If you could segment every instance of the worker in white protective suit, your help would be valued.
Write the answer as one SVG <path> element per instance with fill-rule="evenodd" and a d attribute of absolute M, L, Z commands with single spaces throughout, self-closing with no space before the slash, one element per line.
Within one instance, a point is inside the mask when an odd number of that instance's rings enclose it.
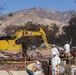
<path fill-rule="evenodd" d="M 56 55 L 60 56 L 59 55 L 59 52 L 57 48 L 56 49 L 56 45 L 53 44 L 52 46 L 51 53 L 53 58 L 53 54 L 55 51 Z"/>
<path fill-rule="evenodd" d="M 51 62 L 52 66 L 52 75 L 59 75 L 59 65 L 61 61 L 59 57 L 57 56 L 55 52 L 53 52 L 53 57 Z"/>
<path fill-rule="evenodd" d="M 68 40 L 64 46 L 66 56 L 70 56 L 70 46 L 68 42 Z"/>

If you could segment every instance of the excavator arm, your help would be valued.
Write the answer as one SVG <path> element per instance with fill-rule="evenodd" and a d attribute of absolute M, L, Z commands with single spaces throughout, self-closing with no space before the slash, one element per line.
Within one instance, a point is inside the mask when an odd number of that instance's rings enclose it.
<path fill-rule="evenodd" d="M 47 50 L 51 50 L 51 48 L 48 43 L 45 32 L 44 31 L 41 27 L 40 30 L 41 34 L 42 32 L 41 36 L 43 40 L 46 45 Z"/>
<path fill-rule="evenodd" d="M 15 41 L 19 38 L 23 37 L 24 36 L 41 36 L 43 40 L 46 45 L 47 50 L 50 50 L 51 48 L 48 43 L 45 32 L 44 31 L 41 27 L 39 30 L 40 31 L 36 31 L 26 30 L 22 30 L 18 31 L 13 35 L 16 35 L 17 36 L 15 40 Z"/>

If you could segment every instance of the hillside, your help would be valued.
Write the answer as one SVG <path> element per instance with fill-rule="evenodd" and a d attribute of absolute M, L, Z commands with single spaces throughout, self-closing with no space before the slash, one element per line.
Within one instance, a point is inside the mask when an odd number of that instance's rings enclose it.
<path fill-rule="evenodd" d="M 35 7 L 37 8 L 33 8 L 19 11 L 11 13 L 14 15 L 10 17 L 9 18 L 8 14 L 2 15 L 0 15 L 0 35 L 4 35 L 3 34 L 5 35 L 5 31 L 3 29 L 8 26 L 11 25 L 15 25 L 20 26 L 23 25 L 21 26 L 25 25 L 28 21 L 31 21 L 35 23 L 40 24 L 51 26 L 53 22 L 54 23 L 56 24 L 60 27 L 60 31 L 61 29 L 64 25 L 67 25 L 69 20 L 70 20 L 71 16 L 71 13 L 76 13 L 75 11 L 71 11 L 63 12 L 56 11 L 44 9 L 45 8 Z"/>

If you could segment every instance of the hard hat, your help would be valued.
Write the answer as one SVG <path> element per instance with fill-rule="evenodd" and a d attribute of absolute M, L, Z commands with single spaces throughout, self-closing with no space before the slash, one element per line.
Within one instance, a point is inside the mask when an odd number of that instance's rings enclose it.
<path fill-rule="evenodd" d="M 51 46 L 55 46 L 55 44 L 54 44 Z"/>
<path fill-rule="evenodd" d="M 38 64 L 40 64 L 40 62 L 38 61 L 35 62 Z"/>

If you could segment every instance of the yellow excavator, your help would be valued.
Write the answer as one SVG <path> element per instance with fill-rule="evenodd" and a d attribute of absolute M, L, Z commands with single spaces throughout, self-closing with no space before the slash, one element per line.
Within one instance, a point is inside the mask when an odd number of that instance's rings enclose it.
<path fill-rule="evenodd" d="M 46 48 L 47 48 L 47 50 L 50 50 L 50 46 L 48 45 L 48 42 L 46 37 L 46 35 L 44 31 L 41 27 L 39 31 L 22 30 L 18 31 L 15 34 L 11 35 L 11 38 L 10 39 L 4 39 L 2 40 L 2 39 L 0 39 L 0 51 L 4 51 L 4 50 L 22 50 L 22 47 L 21 44 L 16 44 L 16 41 L 22 37 L 24 36 L 41 36 L 45 44 L 46 44 Z M 15 36 L 16 38 L 13 38 Z M 11 39 L 12 38 L 12 39 Z"/>
<path fill-rule="evenodd" d="M 41 36 L 46 46 L 47 50 L 50 50 L 51 48 L 48 43 L 46 36 L 46 34 L 42 28 L 40 28 L 39 31 L 25 30 L 20 30 L 16 32 L 14 33 L 16 34 L 11 35 L 11 38 L 9 39 L 0 39 L 0 52 L 5 52 L 3 51 L 8 52 L 13 52 L 11 53 L 18 51 L 16 52 L 21 51 L 22 51 L 22 44 L 18 44 L 16 43 L 18 40 L 19 39 L 22 37 L 27 36 Z M 14 37 L 16 38 L 13 38 Z"/>

